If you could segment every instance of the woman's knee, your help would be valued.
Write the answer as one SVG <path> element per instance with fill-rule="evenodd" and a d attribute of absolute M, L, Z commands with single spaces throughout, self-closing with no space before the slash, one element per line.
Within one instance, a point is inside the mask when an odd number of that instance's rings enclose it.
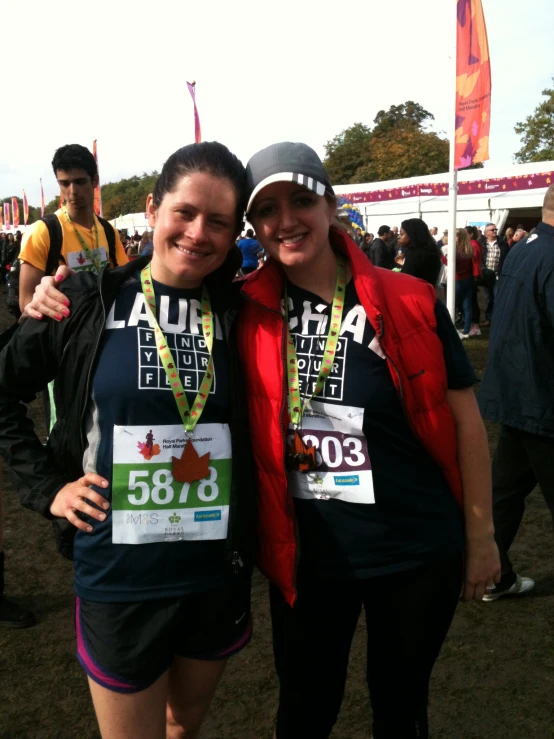
<path fill-rule="evenodd" d="M 167 703 L 166 712 L 166 739 L 197 739 L 202 721 L 202 716 L 195 716 L 193 711 L 180 711 Z"/>

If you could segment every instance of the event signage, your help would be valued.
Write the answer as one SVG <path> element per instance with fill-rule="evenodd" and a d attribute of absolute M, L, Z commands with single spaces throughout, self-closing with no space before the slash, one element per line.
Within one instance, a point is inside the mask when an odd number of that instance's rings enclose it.
<path fill-rule="evenodd" d="M 526 175 L 517 175 L 510 177 L 463 181 L 458 183 L 458 193 L 464 195 L 486 195 L 491 193 L 523 191 L 550 187 L 554 179 L 554 172 L 549 172 Z M 448 182 L 437 183 L 419 184 L 387 189 L 350 193 L 341 193 L 340 197 L 352 203 L 384 202 L 413 197 L 427 197 L 446 196 L 448 192 Z"/>
<path fill-rule="evenodd" d="M 455 151 L 454 168 L 458 170 L 489 159 L 489 141 L 491 102 L 491 70 L 486 26 L 481 0 L 457 0 L 457 27 Z"/>

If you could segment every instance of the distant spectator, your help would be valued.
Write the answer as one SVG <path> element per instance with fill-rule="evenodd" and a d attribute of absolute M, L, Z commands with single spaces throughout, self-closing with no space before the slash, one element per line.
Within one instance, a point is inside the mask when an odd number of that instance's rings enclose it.
<path fill-rule="evenodd" d="M 512 246 L 514 234 L 515 232 L 513 228 L 510 227 L 506 229 L 506 231 L 504 237 L 506 241 L 510 247 Z"/>
<path fill-rule="evenodd" d="M 150 231 L 145 231 L 141 238 L 140 246 L 137 252 L 142 256 L 151 255 L 153 252 L 153 233 Z"/>
<path fill-rule="evenodd" d="M 361 250 L 370 258 L 371 245 L 374 239 L 373 234 L 369 233 L 365 233 L 362 243 L 360 246 Z"/>
<path fill-rule="evenodd" d="M 459 336 L 463 339 L 467 339 L 470 335 L 472 325 L 472 298 L 474 278 L 473 277 L 473 250 L 468 233 L 464 228 L 459 228 L 456 233 L 456 309 L 458 314 L 463 312 L 464 320 L 464 324 Z"/>
<path fill-rule="evenodd" d="M 518 228 L 514 233 L 511 246 L 513 246 L 523 239 L 527 237 L 529 235 L 524 231 L 526 230 Z"/>
<path fill-rule="evenodd" d="M 242 254 L 242 265 L 241 270 L 244 275 L 249 274 L 257 269 L 259 265 L 259 254 L 263 251 L 261 246 L 255 237 L 253 229 L 247 229 L 245 238 L 240 239 L 237 244 Z"/>
<path fill-rule="evenodd" d="M 485 320 L 482 326 L 489 326 L 494 308 L 494 295 L 498 278 L 508 251 L 508 244 L 504 241 L 498 240 L 498 229 L 494 223 L 488 223 L 485 229 L 486 242 L 483 246 L 482 257 L 483 288 L 486 302 L 485 316 Z"/>
<path fill-rule="evenodd" d="M 478 301 L 478 288 L 477 281 L 482 278 L 482 247 L 478 240 L 478 235 L 477 228 L 473 226 L 467 226 L 466 230 L 469 236 L 473 252 L 473 276 L 474 280 L 472 294 L 472 324 L 470 332 L 470 336 L 478 336 L 482 334 L 479 327 L 480 321 L 480 309 Z"/>
<path fill-rule="evenodd" d="M 362 230 L 361 228 L 356 228 L 354 238 L 355 243 L 359 246 L 361 246 L 363 241 L 363 237 Z"/>
<path fill-rule="evenodd" d="M 378 230 L 378 237 L 373 240 L 370 249 L 370 259 L 373 265 L 391 270 L 394 265 L 394 256 L 391 244 L 393 238 L 393 234 L 389 226 L 383 225 Z"/>
<path fill-rule="evenodd" d="M 435 240 L 436 241 L 438 237 L 438 228 L 435 226 L 430 228 L 430 234 Z"/>
<path fill-rule="evenodd" d="M 440 254 L 435 240 L 430 233 L 427 225 L 422 219 L 414 218 L 402 221 L 398 243 L 405 256 L 402 268 L 403 273 L 412 275 L 426 281 L 435 286 L 437 282 L 441 268 Z"/>
<path fill-rule="evenodd" d="M 132 240 L 136 242 L 140 242 L 141 240 L 141 236 L 136 229 L 135 232 L 132 238 Z"/>

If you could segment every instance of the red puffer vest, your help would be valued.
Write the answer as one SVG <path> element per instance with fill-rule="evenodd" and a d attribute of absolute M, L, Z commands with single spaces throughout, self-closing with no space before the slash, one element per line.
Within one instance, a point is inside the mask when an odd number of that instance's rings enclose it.
<path fill-rule="evenodd" d="M 283 272 L 277 263 L 272 261 L 245 281 L 242 292 L 245 299 L 239 329 L 239 353 L 242 359 L 249 403 L 252 444 L 257 467 L 259 527 L 259 566 L 266 576 L 279 587 L 290 604 L 295 600 L 295 565 L 297 556 L 293 502 L 288 490 L 285 457 L 286 432 L 288 428 L 288 403 L 285 364 L 285 324 L 281 309 L 284 281 Z M 413 431 L 442 470 L 458 502 L 462 502 L 462 483 L 458 465 L 455 424 L 446 398 L 447 378 L 442 345 L 436 333 L 435 305 L 436 297 L 432 286 L 413 277 L 374 267 L 352 240 L 341 232 L 331 230 L 332 245 L 348 257 L 357 294 L 385 354 L 391 375 Z"/>

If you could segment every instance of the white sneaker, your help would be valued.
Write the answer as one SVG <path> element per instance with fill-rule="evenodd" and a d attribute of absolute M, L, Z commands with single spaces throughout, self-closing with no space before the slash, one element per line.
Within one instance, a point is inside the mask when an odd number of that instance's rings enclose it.
<path fill-rule="evenodd" d="M 477 324 L 473 324 L 470 330 L 469 335 L 471 337 L 477 336 L 481 336 L 481 331 L 478 325 Z"/>
<path fill-rule="evenodd" d="M 471 334 L 465 334 L 461 331 L 458 331 L 458 333 L 459 337 L 463 340 L 465 340 L 469 338 Z"/>
<path fill-rule="evenodd" d="M 535 581 L 528 577 L 522 577 L 516 574 L 516 580 L 510 588 L 496 592 L 497 585 L 483 596 L 482 600 L 486 602 L 491 602 L 496 600 L 505 596 L 515 596 L 527 594 L 535 587 Z"/>

